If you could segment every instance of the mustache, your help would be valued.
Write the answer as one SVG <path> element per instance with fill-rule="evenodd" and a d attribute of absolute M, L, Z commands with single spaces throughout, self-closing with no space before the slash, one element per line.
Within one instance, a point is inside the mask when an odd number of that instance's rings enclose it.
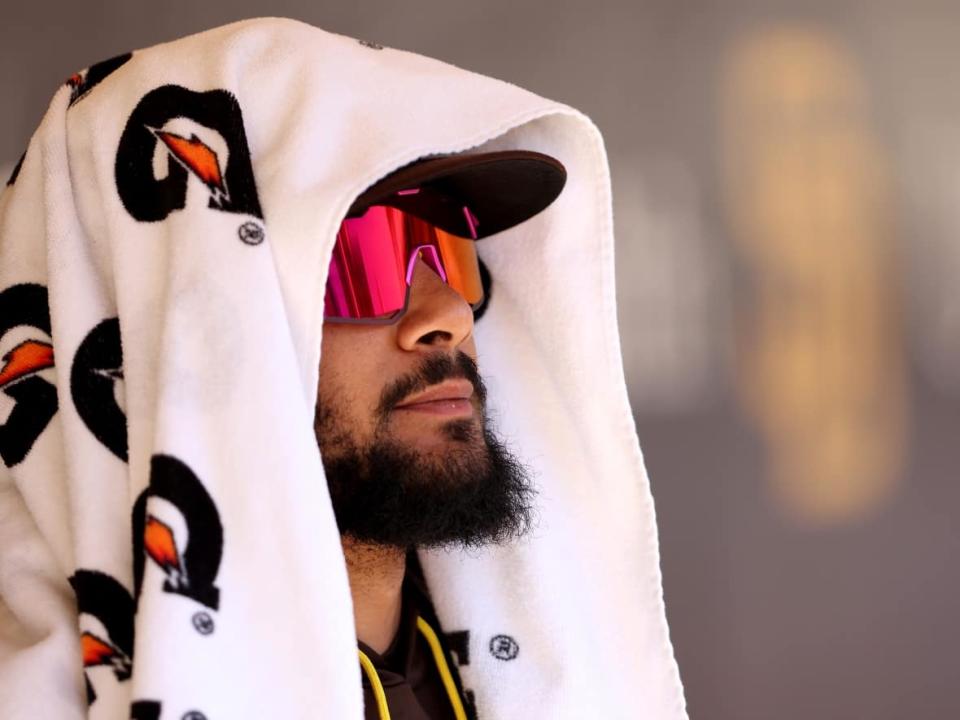
<path fill-rule="evenodd" d="M 440 352 L 427 356 L 416 369 L 400 377 L 387 385 L 382 391 L 377 410 L 378 415 L 383 418 L 400 403 L 409 396 L 447 379 L 465 379 L 471 382 L 482 408 L 486 407 L 487 389 L 480 375 L 476 362 L 469 356 L 460 350 L 453 356 Z"/>

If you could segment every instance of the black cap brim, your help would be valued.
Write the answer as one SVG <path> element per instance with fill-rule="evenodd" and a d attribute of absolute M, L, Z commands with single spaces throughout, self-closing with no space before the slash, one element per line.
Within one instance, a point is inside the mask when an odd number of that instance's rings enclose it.
<path fill-rule="evenodd" d="M 355 200 L 346 216 L 353 217 L 361 215 L 372 205 L 389 205 L 423 218 L 452 234 L 471 238 L 470 222 L 463 210 L 464 205 L 471 211 L 476 238 L 481 239 L 512 227 L 539 213 L 551 204 L 561 192 L 566 182 L 566 169 L 557 159 L 543 153 L 521 150 L 508 150 L 472 155 L 451 155 L 418 160 L 391 173 L 370 187 Z M 418 187 L 419 192 L 397 194 Z"/>

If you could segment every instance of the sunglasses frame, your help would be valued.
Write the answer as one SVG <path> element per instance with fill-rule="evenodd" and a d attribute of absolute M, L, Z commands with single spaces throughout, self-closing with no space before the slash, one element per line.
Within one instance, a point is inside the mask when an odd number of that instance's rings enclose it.
<path fill-rule="evenodd" d="M 432 258 L 432 262 L 425 259 L 425 263 L 438 275 L 445 284 L 449 284 L 447 278 L 447 274 L 436 247 L 424 244 L 412 248 L 408 256 L 405 277 L 406 289 L 403 306 L 396 311 L 388 315 L 369 318 L 360 318 L 324 317 L 323 322 L 328 323 L 359 325 L 388 325 L 395 324 L 408 311 L 413 274 L 416 262 L 426 250 Z M 481 282 L 481 297 L 474 303 L 468 303 L 472 311 L 476 312 L 484 303 L 486 299 L 486 290 Z M 474 225 L 475 219 L 468 207 L 463 205 L 463 211 L 471 230 L 475 234 Z M 419 191 L 418 187 L 416 190 L 400 191 L 396 194 L 401 195 Z M 467 299 L 461 297 L 465 303 Z"/>

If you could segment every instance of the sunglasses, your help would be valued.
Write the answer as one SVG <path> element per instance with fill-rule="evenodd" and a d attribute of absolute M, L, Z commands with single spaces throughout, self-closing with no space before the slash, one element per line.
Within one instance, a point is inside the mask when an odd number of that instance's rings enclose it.
<path fill-rule="evenodd" d="M 449 287 L 455 291 L 475 310 L 482 304 L 484 294 L 475 240 L 454 235 L 406 211 L 391 206 L 375 205 L 368 208 L 362 216 L 344 219 L 339 229 L 330 264 L 325 294 L 324 320 L 332 322 L 367 324 L 390 324 L 396 322 L 407 310 L 414 269 L 418 259 L 422 259 Z M 463 211 L 471 234 L 475 237 L 476 218 L 465 205 Z M 400 192 L 412 193 L 417 189 Z"/>

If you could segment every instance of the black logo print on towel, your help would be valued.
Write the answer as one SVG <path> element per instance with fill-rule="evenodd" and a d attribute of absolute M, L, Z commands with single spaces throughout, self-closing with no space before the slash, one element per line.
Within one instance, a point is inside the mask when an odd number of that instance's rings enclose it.
<path fill-rule="evenodd" d="M 216 505 L 202 483 L 188 466 L 176 458 L 168 455 L 154 455 L 151 461 L 151 475 L 149 485 L 138 498 L 133 508 L 134 576 L 135 597 L 139 599 L 142 588 L 145 562 L 147 555 L 166 575 L 163 591 L 188 597 L 215 611 L 219 608 L 220 590 L 215 584 L 221 561 L 223 548 L 223 531 Z M 186 542 L 166 523 L 148 512 L 147 502 L 150 497 L 162 498 L 175 506 L 183 518 L 187 532 Z M 194 625 L 203 624 L 194 619 Z"/>
<path fill-rule="evenodd" d="M 111 318 L 102 321 L 89 332 L 78 348 L 72 363 L 70 385 L 72 398 L 80 416 L 88 428 L 100 442 L 121 460 L 127 461 L 128 451 L 126 417 L 116 399 L 117 384 L 123 382 L 121 338 L 118 318 Z"/>
<path fill-rule="evenodd" d="M 470 660 L 469 651 L 469 630 L 463 631 L 456 631 L 444 634 L 447 644 L 451 651 L 456 655 L 457 661 L 459 666 L 469 665 Z"/>
<path fill-rule="evenodd" d="M 131 705 L 131 711 L 130 720 L 161 720 L 161 703 L 153 700 L 136 700 Z M 199 711 L 195 710 L 190 710 L 176 720 L 207 720 L 206 715 Z"/>
<path fill-rule="evenodd" d="M 519 644 L 510 636 L 501 634 L 492 637 L 489 643 L 489 649 L 492 656 L 500 660 L 508 661 L 516 658 L 519 652 Z"/>
<path fill-rule="evenodd" d="M 0 357 L 0 392 L 16 401 L 0 429 L 0 457 L 8 468 L 22 462 L 58 410 L 58 400 L 55 386 L 40 376 L 39 372 L 54 365 L 54 353 L 50 340 L 50 324 L 47 288 L 37 284 L 17 284 L 0 292 L 0 341 L 13 329 L 23 326 L 34 328 L 45 336 L 24 339 Z"/>
<path fill-rule="evenodd" d="M 80 72 L 76 73 L 66 80 L 66 84 L 71 88 L 71 96 L 68 107 L 72 106 L 87 95 L 92 89 L 108 76 L 131 59 L 132 53 L 128 52 L 97 63 Z"/>
<path fill-rule="evenodd" d="M 77 598 L 79 613 L 94 618 L 103 629 L 84 631 L 81 637 L 88 703 L 92 704 L 97 699 L 86 669 L 98 666 L 110 666 L 118 682 L 128 680 L 132 673 L 134 642 L 134 620 L 142 590 L 145 560 L 148 555 L 166 575 L 162 590 L 191 598 L 214 610 L 219 608 L 220 591 L 215 585 L 223 550 L 222 528 L 216 506 L 199 480 L 186 464 L 172 456 L 156 455 L 152 458 L 150 483 L 138 498 L 133 508 L 134 592 L 132 596 L 115 578 L 98 570 L 80 569 L 69 579 Z M 186 524 L 187 542 L 183 543 L 174 530 L 146 510 L 149 497 L 163 498 L 178 509 Z M 209 635 L 213 630 L 213 620 L 205 610 L 194 614 L 191 624 L 200 635 Z M 137 701 L 134 718 L 159 718 L 160 704 L 154 701 Z"/>
<path fill-rule="evenodd" d="M 7 186 L 13 185 L 18 177 L 26 155 L 26 151 L 24 151 L 15 165 L 6 183 Z"/>
<path fill-rule="evenodd" d="M 470 637 L 470 630 L 463 630 L 444 633 L 444 637 L 447 645 L 451 652 L 455 655 L 458 666 L 470 665 L 469 643 Z M 464 708 L 467 714 L 469 720 L 476 720 L 475 694 L 472 690 L 464 688 Z"/>
<path fill-rule="evenodd" d="M 69 580 L 76 596 L 79 613 L 89 615 L 97 620 L 106 632 L 106 637 L 95 631 L 82 631 L 81 642 L 88 706 L 97 699 L 86 669 L 97 666 L 110 666 L 118 682 L 127 680 L 131 677 L 134 633 L 134 601 L 129 591 L 110 575 L 94 570 L 79 569 Z"/>
<path fill-rule="evenodd" d="M 160 720 L 162 707 L 160 702 L 151 700 L 138 700 L 131 703 L 131 709 L 130 720 Z"/>
<path fill-rule="evenodd" d="M 185 207 L 189 181 L 201 182 L 209 194 L 208 206 L 212 209 L 263 218 L 254 178 L 240 106 L 233 94 L 223 89 L 197 92 L 175 85 L 165 85 L 151 91 L 144 96 L 130 115 L 120 140 L 115 163 L 115 176 L 118 192 L 125 207 L 132 217 L 143 222 L 156 222 Z M 197 131 L 179 132 L 166 128 L 169 122 L 183 118 L 196 123 Z M 154 155 L 159 146 L 166 155 L 166 175 L 159 178 L 154 173 Z M 224 144 L 226 148 L 226 160 L 213 148 Z"/>

